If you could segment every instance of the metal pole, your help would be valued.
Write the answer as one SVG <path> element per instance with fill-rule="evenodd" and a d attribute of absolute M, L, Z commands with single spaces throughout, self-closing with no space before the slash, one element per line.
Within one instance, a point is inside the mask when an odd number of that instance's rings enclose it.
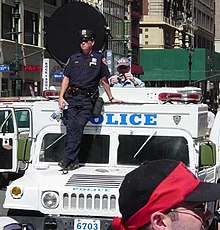
<path fill-rule="evenodd" d="M 191 37 L 191 45 L 190 45 L 193 49 L 194 47 L 195 39 L 194 34 L 195 30 L 194 32 L 195 27 L 194 29 L 195 25 L 194 24 L 195 20 L 194 15 L 194 9 L 195 5 L 194 1 L 196 0 L 192 0 L 192 18 L 191 22 L 192 20 L 191 34 L 192 34 Z"/>
<path fill-rule="evenodd" d="M 189 68 L 189 86 L 191 86 L 192 82 L 191 76 L 192 70 L 192 55 L 190 50 L 189 53 L 189 60 L 188 64 Z"/>
<path fill-rule="evenodd" d="M 16 0 L 14 1 L 15 5 L 15 10 L 13 15 L 14 19 L 15 27 L 14 35 L 15 45 L 15 52 L 14 59 L 15 69 L 14 67 L 15 73 L 15 79 L 19 78 L 19 45 L 18 36 L 20 32 L 18 31 L 19 27 L 19 23 L 20 17 L 19 9 L 20 1 L 18 0 Z"/>

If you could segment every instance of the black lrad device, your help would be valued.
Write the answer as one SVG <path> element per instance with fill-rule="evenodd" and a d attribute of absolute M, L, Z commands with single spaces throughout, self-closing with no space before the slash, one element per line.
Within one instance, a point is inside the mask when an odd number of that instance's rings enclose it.
<path fill-rule="evenodd" d="M 104 103 L 104 101 L 102 97 L 98 97 L 95 103 L 93 111 L 93 117 L 95 118 L 99 118 L 100 114 L 101 114 Z"/>
<path fill-rule="evenodd" d="M 82 2 L 71 2 L 64 5 L 56 10 L 52 15 L 46 28 L 46 47 L 49 52 L 54 59 L 63 67 L 69 58 L 74 52 L 78 52 L 80 50 L 80 46 L 79 31 L 83 29 L 87 29 L 93 31 L 95 34 L 95 44 L 93 48 L 94 51 L 104 51 L 106 48 L 108 40 L 108 36 L 110 36 L 109 30 L 105 19 L 102 13 L 96 8 L 86 3 Z"/>

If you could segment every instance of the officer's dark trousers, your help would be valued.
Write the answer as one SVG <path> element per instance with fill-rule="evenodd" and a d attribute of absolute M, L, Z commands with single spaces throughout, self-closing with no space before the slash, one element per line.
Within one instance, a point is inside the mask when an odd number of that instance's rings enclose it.
<path fill-rule="evenodd" d="M 64 113 L 64 122 L 66 126 L 67 137 L 66 140 L 66 144 L 63 157 L 69 159 L 73 160 L 74 163 L 79 163 L 78 155 L 80 148 L 80 144 L 82 140 L 84 127 L 89 120 L 92 114 L 93 107 L 92 103 L 91 98 L 81 95 L 74 96 L 67 94 L 65 94 L 65 99 L 68 103 L 69 104 L 68 108 Z"/>

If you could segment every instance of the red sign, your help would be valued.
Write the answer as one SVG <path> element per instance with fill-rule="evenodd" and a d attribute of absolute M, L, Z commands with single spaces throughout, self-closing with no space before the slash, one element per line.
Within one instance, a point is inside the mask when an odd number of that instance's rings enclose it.
<path fill-rule="evenodd" d="M 41 66 L 37 66 L 27 65 L 28 66 L 23 66 L 23 70 L 26 71 L 32 71 L 41 72 L 42 71 L 42 67 Z"/>

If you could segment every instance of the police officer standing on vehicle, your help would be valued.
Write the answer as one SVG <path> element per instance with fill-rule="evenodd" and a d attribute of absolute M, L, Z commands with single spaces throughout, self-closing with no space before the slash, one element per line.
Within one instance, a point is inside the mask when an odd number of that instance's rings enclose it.
<path fill-rule="evenodd" d="M 96 100 L 99 95 L 98 87 L 100 80 L 109 98 L 109 101 L 113 103 L 121 102 L 120 100 L 113 98 L 108 81 L 109 74 L 108 68 L 102 55 L 100 52 L 94 52 L 93 50 L 95 34 L 90 30 L 84 29 L 79 32 L 80 44 L 81 52 L 74 53 L 69 59 L 64 69 L 64 77 L 61 86 L 59 101 L 59 108 L 62 109 L 64 105 L 68 105 L 68 109 L 63 111 L 64 113 L 64 122 L 66 126 L 66 144 L 63 159 L 58 164 L 63 170 L 67 171 L 68 169 L 73 170 L 79 168 L 79 162 L 78 155 L 80 148 L 80 144 L 82 140 L 84 127 L 91 117 L 94 105 Z"/>

